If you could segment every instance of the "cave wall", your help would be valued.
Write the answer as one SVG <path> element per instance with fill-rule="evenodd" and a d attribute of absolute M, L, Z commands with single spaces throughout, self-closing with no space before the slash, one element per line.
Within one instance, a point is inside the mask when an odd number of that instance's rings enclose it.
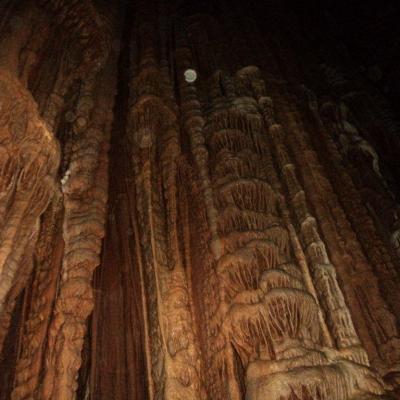
<path fill-rule="evenodd" d="M 341 57 L 341 38 L 308 17 L 289 1 L 259 3 L 251 1 L 180 2 L 134 0 L 111 3 L 103 1 L 1 0 L 0 12 L 0 400 L 38 399 L 261 400 L 327 400 L 396 399 L 400 394 L 400 231 L 396 159 L 399 149 L 395 103 L 347 56 Z M 195 79 L 188 79 L 187 70 L 195 70 Z"/>

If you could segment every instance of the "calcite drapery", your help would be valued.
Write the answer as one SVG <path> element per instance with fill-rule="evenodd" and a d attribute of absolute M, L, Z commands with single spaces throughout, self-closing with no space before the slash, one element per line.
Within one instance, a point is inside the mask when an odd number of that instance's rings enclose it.
<path fill-rule="evenodd" d="M 38 219 L 48 204 L 55 186 L 55 175 L 58 164 L 59 154 L 59 149 L 57 144 L 45 123 L 40 117 L 36 105 L 31 95 L 12 74 L 5 70 L 0 69 L 1 133 L 1 196 L 1 213 L 0 288 L 0 307 L 3 325 L 0 333 L 1 343 L 4 339 L 10 309 L 16 298 L 27 282 L 31 273 L 28 263 L 25 270 L 19 267 L 25 257 L 32 257 L 33 249 L 32 243 L 36 242 L 38 234 Z"/>
<path fill-rule="evenodd" d="M 394 123 L 380 93 L 359 78 L 348 78 L 340 61 L 338 65 L 304 33 L 304 28 L 287 3 L 267 3 L 266 26 L 254 12 L 259 6 L 238 0 L 196 4 L 159 0 L 125 2 L 7 0 L 0 14 L 0 294 L 0 399 L 121 399 L 340 400 L 395 399 L 399 391 L 400 362 L 399 303 L 398 188 L 385 162 L 385 152 L 379 136 L 396 146 Z M 194 71 L 198 79 L 187 79 L 187 71 Z"/>

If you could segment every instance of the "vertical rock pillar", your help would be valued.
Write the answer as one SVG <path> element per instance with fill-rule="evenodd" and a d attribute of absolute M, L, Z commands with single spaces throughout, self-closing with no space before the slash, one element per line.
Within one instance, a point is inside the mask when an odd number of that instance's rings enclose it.
<path fill-rule="evenodd" d="M 176 184 L 177 162 L 180 153 L 179 132 L 178 124 L 172 92 L 165 72 L 161 71 L 156 60 L 153 39 L 157 25 L 152 16 L 145 14 L 138 21 L 139 65 L 132 86 L 134 96 L 130 113 L 129 137 L 132 148 L 132 162 L 135 174 L 137 214 L 139 226 L 140 247 L 145 287 L 145 298 L 149 328 L 150 332 L 151 351 L 149 363 L 155 399 L 188 399 L 195 400 L 203 398 L 200 376 L 198 351 L 194 331 L 186 274 L 182 264 L 181 250 L 178 243 L 177 188 Z M 164 58 L 160 63 L 167 65 Z"/>

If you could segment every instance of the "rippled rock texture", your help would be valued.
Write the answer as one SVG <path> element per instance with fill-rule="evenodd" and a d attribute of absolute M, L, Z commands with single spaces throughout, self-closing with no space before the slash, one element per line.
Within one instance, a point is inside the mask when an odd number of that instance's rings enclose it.
<path fill-rule="evenodd" d="M 400 395 L 400 220 L 396 169 L 391 170 L 394 155 L 400 155 L 398 123 L 388 99 L 331 44 L 328 34 L 318 24 L 307 26 L 288 1 L 244 4 L 241 0 L 197 3 L 159 0 L 105 1 L 1 0 L 0 5 L 0 400 L 348 400 L 397 399 Z"/>

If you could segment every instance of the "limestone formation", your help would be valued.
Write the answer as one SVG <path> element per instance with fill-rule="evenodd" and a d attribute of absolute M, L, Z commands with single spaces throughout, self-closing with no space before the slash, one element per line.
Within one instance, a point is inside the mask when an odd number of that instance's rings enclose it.
<path fill-rule="evenodd" d="M 160 0 L 115 1 L 91 0 L 0 0 L 0 400 L 210 400 L 394 400 L 400 398 L 400 219 L 398 172 L 389 158 L 399 156 L 398 125 L 389 100 L 347 61 L 329 56 L 334 47 L 318 24 L 305 26 L 302 14 L 287 2 L 184 2 Z M 374 83 L 382 80 L 382 70 L 376 66 L 369 75 Z"/>

